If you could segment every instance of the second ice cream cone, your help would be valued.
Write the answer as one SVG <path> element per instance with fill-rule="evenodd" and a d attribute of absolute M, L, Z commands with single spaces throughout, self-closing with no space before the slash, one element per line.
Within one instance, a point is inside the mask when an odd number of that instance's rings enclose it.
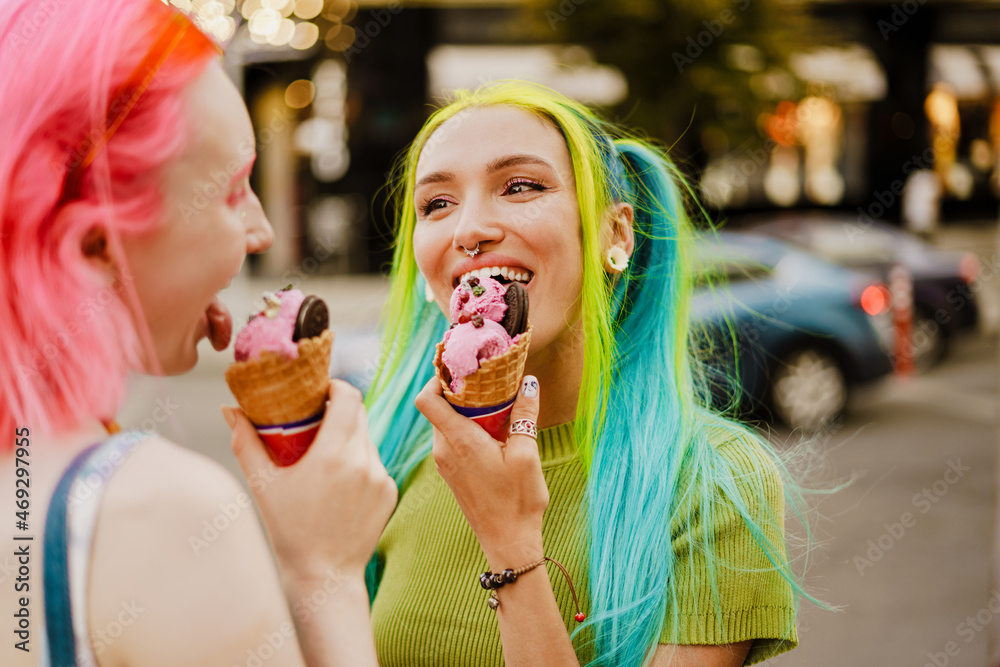
<path fill-rule="evenodd" d="M 445 398 L 457 411 L 479 423 L 496 439 L 502 441 L 506 439 L 504 427 L 519 389 L 530 344 L 532 329 L 531 325 L 519 336 L 518 341 L 500 355 L 484 360 L 477 371 L 465 377 L 465 385 L 460 393 L 451 392 L 451 376 L 442 360 L 444 342 L 438 342 L 434 363 L 436 375 L 442 386 Z"/>
<path fill-rule="evenodd" d="M 330 386 L 329 367 L 334 336 L 332 331 L 326 330 L 321 335 L 299 340 L 297 359 L 287 359 L 275 352 L 261 351 L 259 359 L 236 362 L 227 369 L 225 377 L 238 403 L 271 449 L 277 463 L 286 466 L 303 454 L 309 443 L 302 444 L 306 439 L 310 442 L 322 418 Z"/>

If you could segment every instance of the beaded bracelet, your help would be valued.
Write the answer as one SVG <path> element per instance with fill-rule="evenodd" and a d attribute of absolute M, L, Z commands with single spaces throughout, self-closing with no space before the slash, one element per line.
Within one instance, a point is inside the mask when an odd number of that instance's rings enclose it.
<path fill-rule="evenodd" d="M 580 609 L 576 592 L 569 574 L 565 567 L 557 561 L 548 557 L 543 557 L 542 559 L 516 569 L 506 569 L 499 573 L 488 571 L 479 574 L 479 581 L 483 589 L 494 591 L 487 601 L 489 607 L 495 611 L 499 606 L 501 601 L 497 598 L 495 591 L 509 583 L 514 583 L 518 577 L 534 569 L 548 561 L 553 563 L 559 568 L 566 580 L 573 598 L 574 604 L 577 612 L 574 617 L 577 622 L 584 622 L 586 615 Z"/>

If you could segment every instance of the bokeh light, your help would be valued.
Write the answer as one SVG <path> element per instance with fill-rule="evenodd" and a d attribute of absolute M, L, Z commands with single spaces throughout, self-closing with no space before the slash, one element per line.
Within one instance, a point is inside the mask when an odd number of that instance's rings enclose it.
<path fill-rule="evenodd" d="M 340 24 L 332 27 L 328 32 L 325 41 L 327 47 L 334 51 L 346 51 L 354 42 L 356 34 L 354 28 L 347 25 Z"/>
<path fill-rule="evenodd" d="M 311 104 L 315 96 L 315 86 L 312 81 L 303 79 L 292 82 L 286 89 L 284 98 L 286 103 L 290 108 L 297 109 L 301 109 Z"/>
<path fill-rule="evenodd" d="M 219 43 L 224 43 L 235 33 L 236 25 L 235 19 L 230 15 L 235 10 L 235 0 L 170 0 L 169 4 L 188 15 L 199 28 Z"/>
<path fill-rule="evenodd" d="M 890 305 L 890 294 L 888 289 L 882 284 L 873 284 L 864 289 L 861 295 L 861 305 L 864 311 L 870 315 L 875 316 L 887 311 Z"/>
<path fill-rule="evenodd" d="M 294 11 L 296 17 L 307 20 L 315 18 L 322 12 L 324 4 L 323 0 L 297 0 Z"/>
<path fill-rule="evenodd" d="M 310 48 L 318 41 L 319 35 L 319 29 L 315 24 L 308 22 L 296 24 L 294 35 L 290 41 L 290 47 L 300 50 L 305 50 Z"/>
<path fill-rule="evenodd" d="M 289 19 L 281 19 L 276 32 L 268 38 L 268 43 L 275 46 L 283 46 L 289 43 L 294 35 L 296 28 L 295 22 Z"/>
<path fill-rule="evenodd" d="M 254 12 L 249 21 L 249 26 L 250 32 L 262 36 L 266 39 L 271 39 L 278 31 L 283 18 L 275 9 L 263 8 Z"/>

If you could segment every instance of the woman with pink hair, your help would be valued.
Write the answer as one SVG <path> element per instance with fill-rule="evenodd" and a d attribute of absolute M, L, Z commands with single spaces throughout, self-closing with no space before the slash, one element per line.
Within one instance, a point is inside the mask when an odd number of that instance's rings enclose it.
<path fill-rule="evenodd" d="M 207 336 L 217 351 L 228 346 L 233 320 L 216 295 L 239 272 L 246 254 L 265 251 L 274 234 L 248 181 L 255 154 L 255 136 L 242 99 L 219 65 L 217 47 L 182 15 L 157 0 L 5 0 L 0 6 L 0 483 L 3 506 L 15 501 L 17 517 L 6 515 L 0 529 L 6 570 L 18 575 L 0 588 L 0 615 L 15 622 L 15 638 L 0 649 L 2 665 L 274 665 L 375 664 L 363 572 L 397 496 L 370 440 L 359 393 L 335 381 L 326 418 L 314 446 L 299 463 L 253 488 L 276 550 L 280 578 L 246 494 L 223 468 L 152 433 L 112 433 L 130 369 L 160 375 L 188 372 L 197 361 L 196 343 Z M 269 460 L 242 413 L 228 408 L 223 411 L 234 432 L 234 449 L 248 476 L 263 470 Z M 210 546 L 194 550 L 190 541 L 222 513 L 227 519 Z M 323 605 L 298 605 L 301 599 L 324 599 Z"/>

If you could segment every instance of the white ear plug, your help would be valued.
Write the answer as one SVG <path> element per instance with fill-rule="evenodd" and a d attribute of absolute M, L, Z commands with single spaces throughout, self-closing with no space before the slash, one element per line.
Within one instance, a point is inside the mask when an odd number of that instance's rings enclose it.
<path fill-rule="evenodd" d="M 607 268 L 614 273 L 621 273 L 627 268 L 629 261 L 629 257 L 621 247 L 616 246 L 612 246 L 609 250 L 606 257 Z"/>

